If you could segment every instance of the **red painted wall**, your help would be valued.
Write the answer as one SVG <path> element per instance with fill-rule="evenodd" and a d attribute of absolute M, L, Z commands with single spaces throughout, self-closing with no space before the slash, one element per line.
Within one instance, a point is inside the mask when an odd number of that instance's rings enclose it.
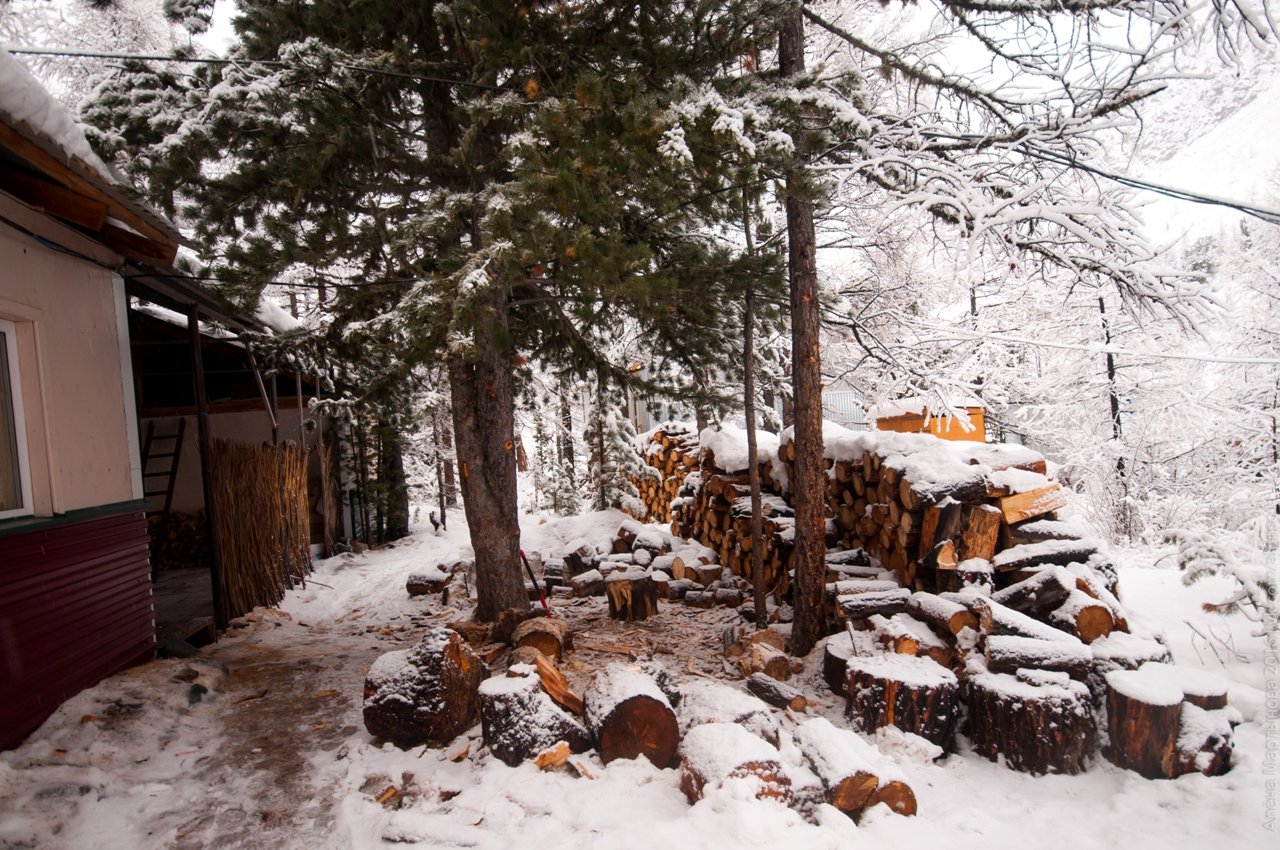
<path fill-rule="evenodd" d="M 150 578 L 147 525 L 140 509 L 123 513 L 49 526 L 38 530 L 0 537 L 0 749 L 15 747 L 65 700 L 121 669 L 152 658 L 155 650 L 154 613 Z"/>

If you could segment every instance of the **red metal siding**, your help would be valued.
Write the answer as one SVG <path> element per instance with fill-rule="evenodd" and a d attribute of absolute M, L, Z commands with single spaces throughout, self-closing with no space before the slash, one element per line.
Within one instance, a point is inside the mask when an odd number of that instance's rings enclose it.
<path fill-rule="evenodd" d="M 0 749 L 15 747 L 65 700 L 119 670 L 154 656 L 154 614 L 150 579 L 147 525 L 142 511 L 130 511 L 0 538 Z"/>

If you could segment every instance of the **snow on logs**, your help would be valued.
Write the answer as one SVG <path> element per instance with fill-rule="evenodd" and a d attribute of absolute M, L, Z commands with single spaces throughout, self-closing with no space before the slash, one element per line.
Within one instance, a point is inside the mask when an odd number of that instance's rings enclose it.
<path fill-rule="evenodd" d="M 1234 728 L 1240 721 L 1240 715 L 1227 705 L 1226 684 L 1218 677 L 1161 663 L 1146 663 L 1136 670 L 1115 670 L 1106 675 L 1107 693 L 1108 741 L 1103 753 L 1113 764 L 1135 771 L 1148 778 L 1172 778 L 1193 772 L 1215 777 L 1229 770 Z"/>
<path fill-rule="evenodd" d="M 599 673 L 585 696 L 585 720 L 597 742 L 597 749 L 604 764 L 619 758 L 634 759 L 642 754 L 660 769 L 669 766 L 675 759 L 680 739 L 676 716 L 667 697 L 653 678 L 636 668 L 614 662 Z"/>
<path fill-rule="evenodd" d="M 983 673 L 969 677 L 966 684 L 969 735 L 974 751 L 993 761 L 1001 761 L 1014 770 L 1035 774 L 1056 773 L 1077 774 L 1086 768 L 1094 750 L 1096 729 L 1087 687 L 1062 672 L 1020 669 L 1016 674 Z"/>
<path fill-rule="evenodd" d="M 882 803 L 898 814 L 913 815 L 918 809 L 914 793 L 894 764 L 869 743 L 854 733 L 836 727 L 824 718 L 813 718 L 799 725 L 794 732 L 794 742 L 808 764 L 821 781 L 825 794 L 825 801 L 846 814 L 856 817 L 872 806 Z"/>
<path fill-rule="evenodd" d="M 772 799 L 789 806 L 794 802 L 790 778 L 784 770 L 778 750 L 767 742 L 755 736 L 736 723 L 705 723 L 692 728 L 680 743 L 681 787 L 691 804 L 701 800 L 708 789 L 720 786 L 730 781 L 741 781 L 749 784 L 753 796 L 758 799 Z"/>
<path fill-rule="evenodd" d="M 545 691 L 541 679 L 534 667 L 527 665 L 513 665 L 504 676 L 489 678 L 480 684 L 478 693 L 483 739 L 496 758 L 513 767 L 537 757 L 540 753 L 561 742 L 567 744 L 570 752 L 581 753 L 591 748 L 592 742 L 590 734 L 583 724 L 558 706 Z"/>
<path fill-rule="evenodd" d="M 898 654 L 888 654 L 867 657 L 853 656 L 847 662 L 846 713 L 855 727 L 869 734 L 884 726 L 892 725 L 924 738 L 948 751 L 954 749 L 954 737 L 959 717 L 959 682 L 953 672 L 929 658 Z"/>
<path fill-rule="evenodd" d="M 425 744 L 441 747 L 474 724 L 478 707 L 477 688 L 488 672 L 481 660 L 464 640 L 454 631 L 438 627 L 428 630 L 419 643 L 411 649 L 389 652 L 378 658 L 367 672 L 364 689 L 363 720 L 370 734 L 405 748 Z"/>

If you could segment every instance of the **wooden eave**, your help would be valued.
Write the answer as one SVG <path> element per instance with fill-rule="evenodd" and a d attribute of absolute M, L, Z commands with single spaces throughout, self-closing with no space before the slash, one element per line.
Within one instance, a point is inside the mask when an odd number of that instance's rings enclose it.
<path fill-rule="evenodd" d="M 107 179 L 78 158 L 68 156 L 52 141 L 25 124 L 0 115 L 0 188 L 32 207 L 74 228 L 129 260 L 149 266 L 163 268 L 171 266 L 183 239 L 176 229 L 160 215 L 127 195 L 123 187 Z"/>

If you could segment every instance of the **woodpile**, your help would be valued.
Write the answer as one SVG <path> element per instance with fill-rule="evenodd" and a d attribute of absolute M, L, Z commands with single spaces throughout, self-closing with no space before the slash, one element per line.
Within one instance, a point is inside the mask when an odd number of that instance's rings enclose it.
<path fill-rule="evenodd" d="M 150 562 L 153 573 L 179 568 L 209 568 L 212 556 L 206 519 L 203 510 L 193 514 L 172 511 L 167 514 L 153 514 L 148 517 L 148 527 L 150 538 Z"/>
<path fill-rule="evenodd" d="M 698 435 L 686 427 L 670 424 L 651 433 L 648 443 L 640 451 L 645 464 L 653 470 L 654 474 L 644 476 L 634 482 L 647 513 L 647 518 L 655 522 L 666 523 L 672 521 L 671 504 L 679 495 L 679 491 L 686 475 L 698 467 Z"/>

